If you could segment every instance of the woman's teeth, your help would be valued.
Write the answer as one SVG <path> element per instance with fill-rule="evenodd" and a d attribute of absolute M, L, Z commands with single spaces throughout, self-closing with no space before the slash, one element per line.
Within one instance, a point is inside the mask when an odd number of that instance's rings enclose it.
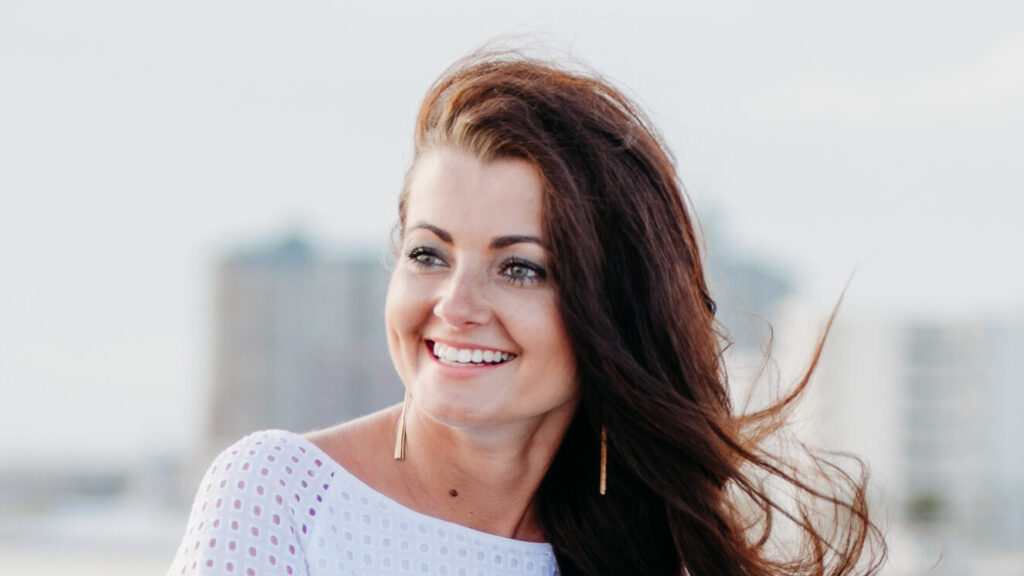
<path fill-rule="evenodd" d="M 435 342 L 433 346 L 433 353 L 441 362 L 451 365 L 496 364 L 505 362 L 516 357 L 515 354 L 493 350 L 471 349 L 458 349 L 441 343 Z"/>

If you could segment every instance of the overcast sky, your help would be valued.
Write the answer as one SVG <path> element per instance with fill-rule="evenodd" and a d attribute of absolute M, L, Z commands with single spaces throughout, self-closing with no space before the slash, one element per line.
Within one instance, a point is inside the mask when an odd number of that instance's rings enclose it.
<path fill-rule="evenodd" d="M 395 196 L 409 160 L 412 119 L 427 85 L 452 61 L 495 36 L 522 35 L 589 63 L 642 102 L 673 146 L 682 176 L 705 223 L 714 221 L 721 242 L 792 274 L 802 296 L 825 304 L 835 299 L 853 268 L 858 269 L 844 313 L 880 312 L 930 317 L 997 316 L 1024 309 L 1024 3 L 1016 1 L 702 2 L 538 2 L 370 2 L 65 2 L 12 0 L 0 3 L 0 426 L 0 459 L 70 457 L 102 461 L 157 449 L 182 450 L 198 437 L 204 386 L 208 385 L 211 266 L 225 249 L 301 227 L 331 250 L 356 245 L 380 249 L 394 220 Z"/>

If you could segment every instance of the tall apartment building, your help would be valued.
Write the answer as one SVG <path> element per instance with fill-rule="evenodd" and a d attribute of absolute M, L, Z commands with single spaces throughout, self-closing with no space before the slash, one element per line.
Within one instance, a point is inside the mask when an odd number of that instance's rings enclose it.
<path fill-rule="evenodd" d="M 812 390 L 814 430 L 827 445 L 856 453 L 868 460 L 882 497 L 891 507 L 890 520 L 916 536 L 933 563 L 941 552 L 945 557 L 935 574 L 970 574 L 986 572 L 976 567 L 983 559 L 1008 550 L 1015 556 L 1010 574 L 1024 567 L 1024 448 L 1024 381 L 1020 368 L 1024 352 L 1024 317 L 995 319 L 914 321 L 890 319 L 841 318 L 831 335 Z"/>
<path fill-rule="evenodd" d="M 985 395 L 991 384 L 986 364 L 993 359 L 986 347 L 986 325 L 971 323 L 947 324 L 916 322 L 904 327 L 902 378 L 903 457 L 905 461 L 905 511 L 911 520 L 972 533 L 983 528 L 980 518 L 984 507 L 985 439 L 988 427 L 1000 424 L 989 417 L 989 400 Z"/>
<path fill-rule="evenodd" d="M 992 527 L 991 541 L 997 546 L 1014 547 L 1024 553 L 1024 369 L 1024 314 L 1015 317 L 989 324 L 984 347 L 988 361 L 982 368 L 986 377 L 983 393 L 986 424 L 983 428 L 982 442 L 984 447 L 981 521 L 983 525 Z"/>
<path fill-rule="evenodd" d="M 319 253 L 300 237 L 290 237 L 268 246 L 238 251 L 221 260 L 216 272 L 214 379 L 207 448 L 215 453 L 251 431 L 268 428 L 282 428 L 300 432 L 341 422 L 402 400 L 402 389 L 388 354 L 384 321 L 384 305 L 389 273 L 376 255 L 330 256 Z"/>

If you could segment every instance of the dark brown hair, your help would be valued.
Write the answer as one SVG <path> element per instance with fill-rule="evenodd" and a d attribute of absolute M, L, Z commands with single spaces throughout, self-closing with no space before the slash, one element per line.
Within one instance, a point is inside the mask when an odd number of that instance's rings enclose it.
<path fill-rule="evenodd" d="M 642 111 L 622 93 L 591 72 L 574 70 L 509 52 L 475 54 L 455 64 L 431 87 L 422 105 L 415 129 L 415 157 L 441 145 L 465 150 L 483 159 L 520 158 L 536 165 L 545 182 L 544 225 L 550 252 L 550 272 L 559 292 L 560 310 L 575 353 L 582 396 L 577 413 L 538 493 L 539 513 L 563 575 L 681 575 L 687 569 L 692 576 L 844 575 L 875 572 L 885 556 L 884 540 L 868 516 L 863 466 L 857 460 L 852 472 L 825 455 L 810 452 L 794 441 L 781 443 L 807 456 L 807 473 L 791 455 L 774 457 L 765 446 L 782 431 L 784 421 L 809 380 L 821 349 L 816 350 L 808 372 L 787 396 L 765 410 L 737 415 L 731 405 L 714 305 L 706 285 L 698 237 L 670 153 Z M 598 495 L 601 427 L 608 431 L 608 494 Z M 404 223 L 407 192 L 402 192 L 399 228 Z"/>

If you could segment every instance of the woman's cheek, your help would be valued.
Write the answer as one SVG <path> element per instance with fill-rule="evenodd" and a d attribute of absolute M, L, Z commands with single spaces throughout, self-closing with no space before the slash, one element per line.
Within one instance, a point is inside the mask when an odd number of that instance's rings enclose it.
<path fill-rule="evenodd" d="M 395 270 L 389 288 L 385 306 L 385 314 L 389 344 L 394 359 L 403 353 L 408 354 L 410 346 L 414 347 L 418 345 L 421 329 L 429 318 L 432 308 L 430 301 L 431 290 L 429 282 L 425 282 L 415 274 L 405 269 L 400 268 Z"/>

